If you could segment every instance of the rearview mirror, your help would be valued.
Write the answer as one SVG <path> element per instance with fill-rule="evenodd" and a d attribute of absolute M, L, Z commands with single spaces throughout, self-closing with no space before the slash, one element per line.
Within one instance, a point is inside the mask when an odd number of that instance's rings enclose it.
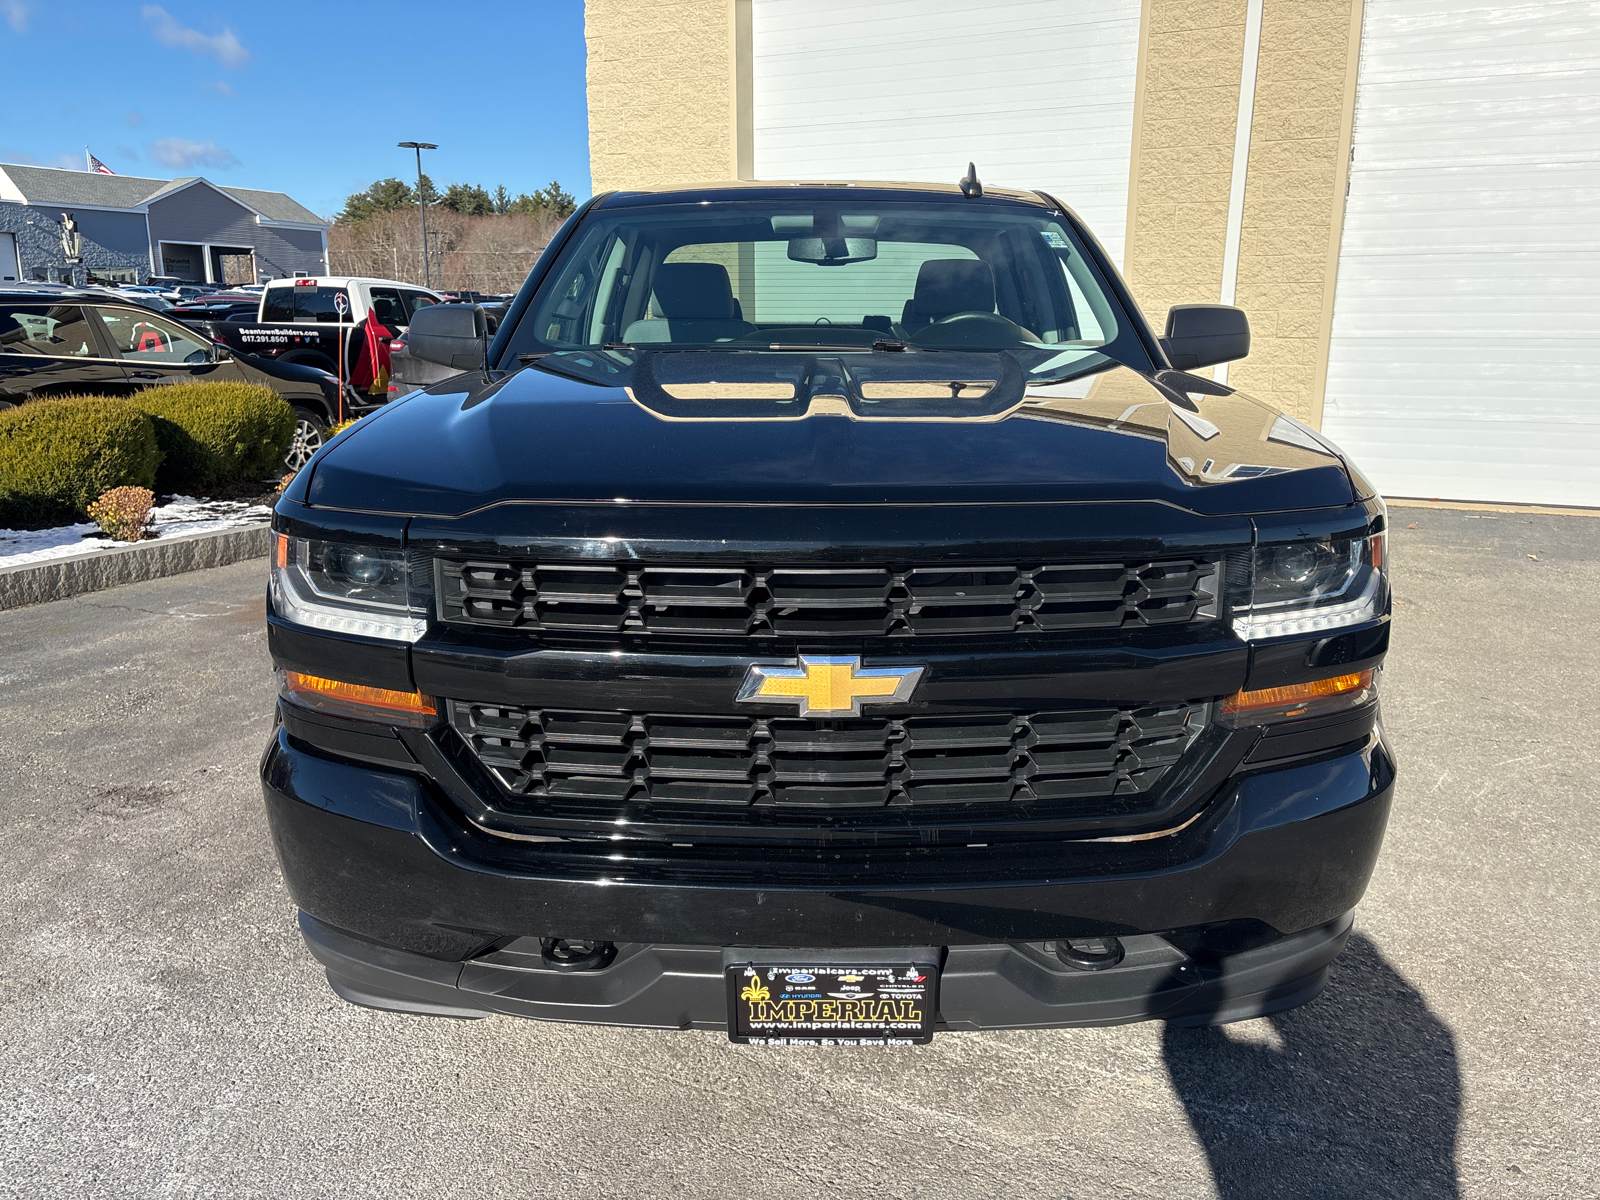
<path fill-rule="evenodd" d="M 1169 311 L 1165 333 L 1160 342 L 1174 368 L 1185 371 L 1246 358 L 1250 348 L 1250 335 L 1246 313 L 1238 307 L 1215 304 L 1174 305 Z"/>
<path fill-rule="evenodd" d="M 484 344 L 488 331 L 486 315 L 481 305 L 437 304 L 414 310 L 406 337 L 407 352 L 413 357 L 457 370 L 470 370 L 484 366 Z"/>
<path fill-rule="evenodd" d="M 870 238 L 838 238 L 805 237 L 789 239 L 787 256 L 791 260 L 826 266 L 839 265 L 875 259 L 877 255 L 877 240 Z"/>

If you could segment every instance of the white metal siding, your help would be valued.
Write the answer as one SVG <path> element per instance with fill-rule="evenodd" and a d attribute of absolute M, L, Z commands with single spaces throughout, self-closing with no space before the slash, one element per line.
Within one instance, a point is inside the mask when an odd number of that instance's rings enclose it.
<path fill-rule="evenodd" d="M 1140 12 L 1140 0 L 1001 0 L 983 5 L 964 0 L 753 0 L 754 171 L 758 179 L 849 179 L 956 182 L 973 160 L 984 184 L 1046 190 L 1077 210 L 1119 263 L 1124 245 Z"/>
<path fill-rule="evenodd" d="M 1600 4 L 1576 0 L 1491 5 L 1463 0 L 1366 0 L 1351 176 L 1340 261 L 1323 429 L 1351 454 L 1382 492 L 1400 496 L 1600 506 L 1600 13 Z"/>

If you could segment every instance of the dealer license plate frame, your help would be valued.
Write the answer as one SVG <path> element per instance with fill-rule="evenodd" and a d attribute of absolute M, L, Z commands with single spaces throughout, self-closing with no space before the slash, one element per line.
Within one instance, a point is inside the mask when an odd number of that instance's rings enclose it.
<path fill-rule="evenodd" d="M 850 964 L 822 963 L 798 958 L 735 963 L 726 966 L 729 1040 L 736 1044 L 767 1046 L 832 1046 L 857 1047 L 926 1045 L 932 1041 L 938 1009 L 939 968 L 932 964 L 907 962 Z"/>

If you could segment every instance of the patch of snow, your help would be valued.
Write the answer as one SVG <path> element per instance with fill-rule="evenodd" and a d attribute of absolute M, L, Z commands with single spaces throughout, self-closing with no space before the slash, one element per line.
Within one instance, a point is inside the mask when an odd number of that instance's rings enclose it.
<path fill-rule="evenodd" d="M 170 503 L 152 509 L 148 526 L 158 532 L 158 541 L 178 536 L 265 524 L 271 519 L 271 508 L 264 505 L 250 505 L 240 501 L 213 501 L 175 495 Z M 98 527 L 91 522 L 49 529 L 28 531 L 0 529 L 0 568 L 35 564 L 90 552 L 105 551 L 134 544 L 89 535 L 98 533 Z"/>

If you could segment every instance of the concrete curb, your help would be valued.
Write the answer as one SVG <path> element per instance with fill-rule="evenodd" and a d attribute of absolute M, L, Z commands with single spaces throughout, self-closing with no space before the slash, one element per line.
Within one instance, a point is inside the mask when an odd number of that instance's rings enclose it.
<path fill-rule="evenodd" d="M 266 556 L 271 548 L 271 529 L 262 525 L 141 542 L 108 551 L 96 551 L 45 562 L 0 569 L 0 611 L 92 592 L 124 584 L 149 580 Z"/>

